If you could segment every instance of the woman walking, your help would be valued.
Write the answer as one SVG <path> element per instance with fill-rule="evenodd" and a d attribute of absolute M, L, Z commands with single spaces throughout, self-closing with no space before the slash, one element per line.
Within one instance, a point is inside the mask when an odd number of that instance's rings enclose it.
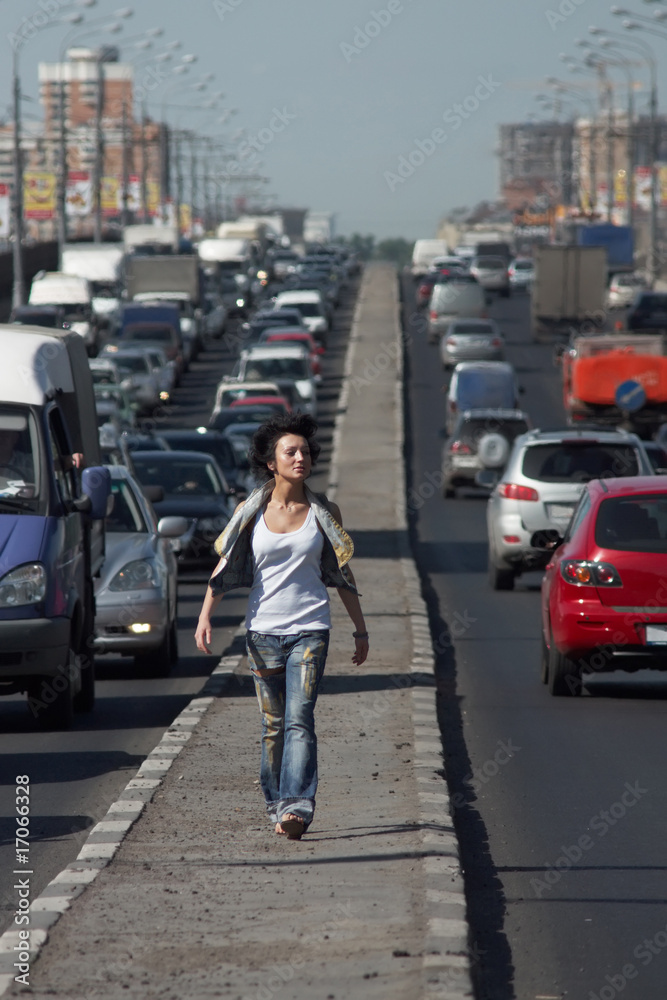
<path fill-rule="evenodd" d="M 314 494 L 305 484 L 320 450 L 314 435 L 318 427 L 311 417 L 298 413 L 273 417 L 255 432 L 250 452 L 251 467 L 260 485 L 237 509 L 215 546 L 222 558 L 211 576 L 195 634 L 197 648 L 210 654 L 212 631 L 211 616 L 223 594 L 237 587 L 251 587 L 246 618 L 248 660 L 253 676 L 262 719 L 261 783 L 271 821 L 277 832 L 299 840 L 313 819 L 318 776 L 314 710 L 327 655 L 331 623 L 327 588 L 335 586 L 353 623 L 355 647 L 351 662 L 360 666 L 368 656 L 368 636 L 354 580 L 348 564 L 353 552 L 352 541 L 343 529 L 339 508 L 322 494 Z"/>

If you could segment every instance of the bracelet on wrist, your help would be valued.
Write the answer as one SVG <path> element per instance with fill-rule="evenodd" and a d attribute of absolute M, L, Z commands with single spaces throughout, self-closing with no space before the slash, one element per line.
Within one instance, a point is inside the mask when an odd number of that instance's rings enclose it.
<path fill-rule="evenodd" d="M 368 639 L 369 635 L 367 631 L 362 632 L 358 631 L 354 631 L 352 636 L 356 639 Z"/>

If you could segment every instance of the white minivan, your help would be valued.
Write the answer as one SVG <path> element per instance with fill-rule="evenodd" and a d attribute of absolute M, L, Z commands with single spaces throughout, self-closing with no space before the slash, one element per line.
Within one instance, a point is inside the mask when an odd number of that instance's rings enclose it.
<path fill-rule="evenodd" d="M 428 341 L 435 344 L 445 332 L 451 322 L 464 318 L 487 318 L 487 302 L 485 290 L 472 276 L 460 275 L 449 280 L 435 284 L 432 290 L 428 310 Z"/>
<path fill-rule="evenodd" d="M 326 307 L 321 293 L 315 289 L 302 289 L 281 292 L 275 297 L 274 306 L 276 310 L 284 308 L 296 309 L 301 313 L 304 325 L 322 347 L 326 347 L 327 333 L 329 326 Z"/>

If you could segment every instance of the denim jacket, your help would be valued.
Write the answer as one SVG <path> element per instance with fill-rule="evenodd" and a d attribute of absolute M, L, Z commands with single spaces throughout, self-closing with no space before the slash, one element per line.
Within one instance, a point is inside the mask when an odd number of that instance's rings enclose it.
<path fill-rule="evenodd" d="M 214 597 L 237 588 L 251 588 L 254 577 L 254 563 L 251 541 L 253 520 L 271 496 L 275 485 L 273 479 L 253 491 L 234 514 L 226 528 L 214 543 L 215 550 L 222 558 L 209 581 Z M 347 564 L 352 557 L 354 548 L 352 540 L 331 514 L 324 494 L 315 494 L 306 485 L 305 490 L 306 498 L 322 531 L 324 544 L 321 559 L 322 580 L 327 587 L 341 588 L 358 593 L 351 579 Z"/>

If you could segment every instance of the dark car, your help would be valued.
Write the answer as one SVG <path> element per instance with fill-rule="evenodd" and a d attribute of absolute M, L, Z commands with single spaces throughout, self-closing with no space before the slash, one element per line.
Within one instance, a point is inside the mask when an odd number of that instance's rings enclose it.
<path fill-rule="evenodd" d="M 262 404 L 257 406 L 248 405 L 241 407 L 225 407 L 212 417 L 210 423 L 210 429 L 218 431 L 225 431 L 230 426 L 237 423 L 255 422 L 259 424 L 263 423 L 276 413 L 276 407 L 269 404 Z M 284 405 L 281 398 L 281 410 Z"/>
<path fill-rule="evenodd" d="M 200 452 L 213 455 L 217 462 L 224 476 L 227 486 L 228 492 L 237 499 L 243 499 L 246 495 L 245 472 L 236 457 L 236 453 L 229 440 L 220 431 L 204 428 L 194 429 L 169 429 L 160 431 L 160 437 L 171 450 L 184 450 Z"/>
<path fill-rule="evenodd" d="M 69 325 L 66 321 L 64 307 L 56 305 L 24 305 L 14 307 L 10 315 L 9 321 L 11 324 L 36 326 L 50 328 L 61 328 L 66 329 Z"/>
<path fill-rule="evenodd" d="M 178 563 L 211 563 L 217 558 L 213 544 L 228 522 L 236 500 L 227 492 L 223 474 L 212 455 L 193 451 L 172 451 L 134 452 L 133 457 L 136 476 L 144 487 L 163 487 L 164 499 L 152 502 L 158 518 L 173 515 L 185 517 L 188 522 L 188 532 L 179 540 Z"/>
<path fill-rule="evenodd" d="M 646 330 L 667 331 L 667 293 L 645 291 L 638 294 L 628 312 L 626 322 L 629 330 Z"/>

